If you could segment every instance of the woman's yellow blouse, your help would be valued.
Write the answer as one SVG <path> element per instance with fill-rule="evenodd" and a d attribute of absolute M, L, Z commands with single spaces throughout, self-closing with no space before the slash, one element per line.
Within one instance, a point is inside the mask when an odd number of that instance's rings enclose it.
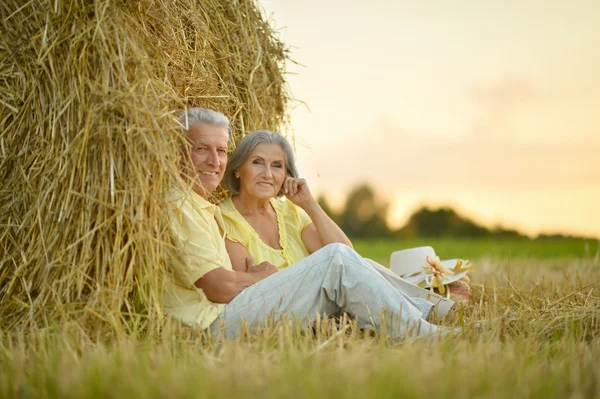
<path fill-rule="evenodd" d="M 307 213 L 302 209 L 294 205 L 291 201 L 272 198 L 270 202 L 276 212 L 280 239 L 281 250 L 273 248 L 265 243 L 258 234 L 239 212 L 234 205 L 230 197 L 219 205 L 224 220 L 226 237 L 230 240 L 242 244 L 246 249 L 249 255 L 257 265 L 266 261 L 281 269 L 298 262 L 309 255 L 301 237 L 302 230 L 312 222 Z"/>

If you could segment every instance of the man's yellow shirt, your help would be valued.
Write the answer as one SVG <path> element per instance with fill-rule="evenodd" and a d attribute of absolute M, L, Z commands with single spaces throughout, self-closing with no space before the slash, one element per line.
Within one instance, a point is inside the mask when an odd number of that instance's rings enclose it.
<path fill-rule="evenodd" d="M 172 274 L 171 279 L 167 282 L 163 298 L 163 306 L 165 313 L 190 325 L 205 329 L 216 319 L 225 305 L 212 302 L 204 295 L 203 291 L 195 286 L 195 282 L 209 272 L 219 267 L 232 270 L 231 262 L 225 247 L 224 236 L 224 225 L 219 208 L 206 200 L 192 190 L 175 190 L 170 194 L 171 214 L 171 224 L 178 246 L 178 256 L 171 260 Z"/>

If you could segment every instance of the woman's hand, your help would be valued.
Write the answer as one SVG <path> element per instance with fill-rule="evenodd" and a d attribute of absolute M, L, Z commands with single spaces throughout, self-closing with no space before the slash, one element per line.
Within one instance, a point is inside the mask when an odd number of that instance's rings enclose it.
<path fill-rule="evenodd" d="M 305 179 L 301 178 L 294 178 L 287 176 L 283 184 L 281 190 L 292 203 L 301 208 L 307 213 L 312 222 L 301 230 L 301 236 L 307 250 L 312 253 L 326 245 L 333 243 L 342 243 L 347 245 L 352 248 L 352 244 L 346 235 L 324 211 L 312 195 Z"/>
<path fill-rule="evenodd" d="M 246 262 L 248 273 L 254 273 L 260 275 L 261 279 L 269 276 L 277 272 L 279 270 L 275 266 L 270 263 L 265 261 L 260 264 L 255 266 L 253 261 L 250 257 L 246 257 Z"/>
<path fill-rule="evenodd" d="M 300 207 L 304 207 L 311 202 L 315 200 L 311 193 L 307 183 L 305 179 L 301 178 L 295 178 L 288 176 L 285 180 L 283 184 L 281 189 L 284 195 L 291 201 L 296 205 Z"/>

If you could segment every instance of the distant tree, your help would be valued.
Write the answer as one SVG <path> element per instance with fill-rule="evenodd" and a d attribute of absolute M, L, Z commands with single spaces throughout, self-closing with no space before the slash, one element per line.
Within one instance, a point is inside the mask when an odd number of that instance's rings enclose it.
<path fill-rule="evenodd" d="M 491 234 L 489 230 L 484 227 L 478 225 L 469 219 L 465 217 L 458 215 L 455 210 L 448 207 L 444 207 L 437 209 L 430 209 L 427 207 L 422 207 L 411 216 L 405 226 L 399 230 L 397 234 L 404 237 L 443 237 L 447 236 L 460 237 L 485 237 Z"/>
<path fill-rule="evenodd" d="M 364 238 L 379 238 L 391 236 L 391 230 L 387 224 L 388 204 L 377 198 L 374 189 L 367 184 L 360 184 L 351 190 L 347 197 L 342 211 L 339 218 L 339 225 L 349 237 Z"/>
<path fill-rule="evenodd" d="M 520 238 L 524 237 L 523 235 L 516 230 L 503 228 L 502 226 L 498 225 L 492 229 L 491 233 L 494 238 Z"/>
<path fill-rule="evenodd" d="M 350 238 L 384 238 L 393 236 L 404 238 L 427 237 L 491 237 L 500 239 L 525 237 L 518 230 L 504 228 L 498 225 L 491 229 L 481 226 L 469 218 L 459 214 L 453 209 L 449 207 L 443 207 L 435 209 L 424 206 L 413 213 L 406 224 L 396 231 L 392 231 L 387 223 L 389 205 L 377 196 L 375 191 L 368 183 L 363 183 L 354 187 L 347 196 L 343 209 L 339 212 L 334 212 L 324 196 L 320 196 L 316 199 L 323 209 L 342 229 Z M 558 239 L 568 237 L 558 234 L 541 234 L 536 238 L 542 240 Z"/>
<path fill-rule="evenodd" d="M 536 239 L 541 240 L 562 240 L 571 237 L 568 237 L 562 234 L 557 233 L 555 234 L 539 234 L 536 238 Z"/>
<path fill-rule="evenodd" d="M 581 240 L 598 241 L 600 246 L 600 240 L 596 237 L 567 234 L 556 233 L 554 234 L 541 233 L 534 239 L 541 240 L 562 240 L 566 239 Z"/>

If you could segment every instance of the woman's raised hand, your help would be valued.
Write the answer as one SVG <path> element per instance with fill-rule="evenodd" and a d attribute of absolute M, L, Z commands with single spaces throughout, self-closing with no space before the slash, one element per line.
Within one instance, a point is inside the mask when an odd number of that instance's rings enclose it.
<path fill-rule="evenodd" d="M 296 205 L 301 207 L 308 204 L 310 202 L 315 200 L 312 194 L 305 179 L 301 178 L 295 178 L 288 176 L 285 180 L 282 186 L 281 190 L 284 195 L 291 201 Z"/>
<path fill-rule="evenodd" d="M 301 178 L 294 178 L 287 176 L 282 186 L 281 191 L 291 202 L 305 211 L 311 219 L 311 223 L 304 227 L 301 233 L 303 242 L 310 254 L 314 252 L 326 245 L 333 243 L 342 243 L 352 247 L 352 244 L 345 234 L 325 212 L 314 198 L 305 179 Z"/>

